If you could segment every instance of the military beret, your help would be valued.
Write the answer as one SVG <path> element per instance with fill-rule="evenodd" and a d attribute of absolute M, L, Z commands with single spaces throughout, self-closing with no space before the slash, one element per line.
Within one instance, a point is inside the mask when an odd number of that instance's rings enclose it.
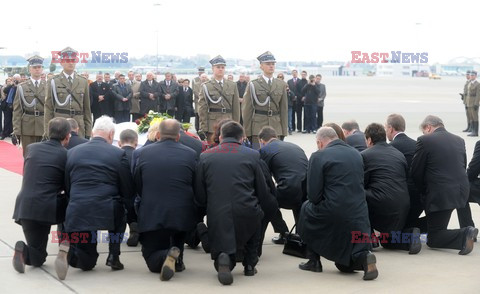
<path fill-rule="evenodd" d="M 75 50 L 70 47 L 67 47 L 60 51 L 60 55 L 62 59 L 76 59 L 77 55 L 78 55 L 78 51 Z"/>
<path fill-rule="evenodd" d="M 43 66 L 43 60 L 45 59 L 40 56 L 36 55 L 33 56 L 27 59 L 29 66 L 39 66 L 37 65 Z"/>
<path fill-rule="evenodd" d="M 218 55 L 209 61 L 212 66 L 217 65 L 226 65 L 226 61 L 225 60 L 222 56 Z"/>
<path fill-rule="evenodd" d="M 257 57 L 257 58 L 260 63 L 273 62 L 275 63 L 276 62 L 275 58 L 271 52 L 270 51 L 266 51 L 266 52 Z"/>
<path fill-rule="evenodd" d="M 205 72 L 205 68 L 203 67 L 198 67 L 198 72 Z"/>

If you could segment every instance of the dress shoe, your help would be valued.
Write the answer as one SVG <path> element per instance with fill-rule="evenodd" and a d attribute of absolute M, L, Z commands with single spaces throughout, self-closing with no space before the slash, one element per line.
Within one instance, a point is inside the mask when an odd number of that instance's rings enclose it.
<path fill-rule="evenodd" d="M 186 268 L 184 263 L 182 259 L 179 257 L 176 262 L 175 265 L 175 272 L 181 272 L 185 270 Z"/>
<path fill-rule="evenodd" d="M 56 258 L 55 263 L 55 270 L 59 279 L 63 281 L 66 277 L 69 265 L 68 262 L 67 258 L 69 250 L 70 245 L 68 241 L 65 240 L 60 243 L 59 248 L 59 252 Z"/>
<path fill-rule="evenodd" d="M 15 245 L 15 252 L 14 254 L 12 263 L 15 270 L 20 273 L 24 273 L 25 271 L 25 260 L 24 255 L 25 249 L 27 245 L 22 241 L 17 241 Z"/>
<path fill-rule="evenodd" d="M 276 244 L 285 244 L 285 235 L 281 233 L 276 237 L 273 237 L 272 240 L 273 243 Z"/>
<path fill-rule="evenodd" d="M 322 272 L 323 270 L 320 260 L 312 259 L 309 260 L 309 261 L 305 263 L 301 263 L 298 267 L 302 270 L 316 272 Z"/>
<path fill-rule="evenodd" d="M 363 266 L 364 273 L 363 280 L 372 280 L 377 278 L 378 276 L 378 271 L 376 267 L 376 258 L 374 254 L 369 252 L 364 255 Z"/>
<path fill-rule="evenodd" d="M 206 253 L 210 253 L 210 249 L 208 235 L 208 229 L 204 222 L 202 222 L 197 224 L 197 233 L 201 241 L 202 245 L 202 247 Z"/>
<path fill-rule="evenodd" d="M 420 238 L 420 229 L 415 227 L 416 228 L 413 228 L 409 246 L 409 254 L 417 254 L 421 251 L 422 247 L 422 246 Z"/>
<path fill-rule="evenodd" d="M 171 247 L 167 254 L 167 256 L 163 264 L 160 275 L 160 280 L 165 281 L 167 281 L 171 279 L 174 275 L 175 271 L 175 264 L 180 254 L 180 249 L 176 247 Z"/>
<path fill-rule="evenodd" d="M 218 265 L 218 278 L 219 282 L 223 285 L 229 285 L 233 283 L 233 276 L 231 272 L 231 267 L 230 262 L 231 264 L 230 257 L 225 253 L 220 253 L 220 254 L 217 259 Z"/>
<path fill-rule="evenodd" d="M 301 132 L 304 134 L 306 134 L 308 132 L 305 130 Z"/>
<path fill-rule="evenodd" d="M 244 275 L 247 276 L 255 276 L 253 275 L 257 274 L 257 270 L 254 266 L 250 265 L 248 265 L 244 267 Z"/>
<path fill-rule="evenodd" d="M 302 131 L 301 130 L 297 130 L 297 133 L 302 133 Z"/>
<path fill-rule="evenodd" d="M 130 229 L 129 237 L 127 241 L 127 246 L 131 247 L 135 247 L 137 246 L 139 241 L 138 224 L 137 222 L 133 222 L 129 225 Z"/>
<path fill-rule="evenodd" d="M 352 273 L 354 272 L 354 268 L 351 266 L 347 266 L 337 263 L 335 263 L 335 265 L 340 272 L 345 273 Z"/>
<path fill-rule="evenodd" d="M 119 257 L 118 255 L 109 254 L 107 259 L 106 261 L 106 265 L 111 267 L 113 271 L 114 270 L 122 270 L 124 269 L 124 265 L 120 262 Z"/>
<path fill-rule="evenodd" d="M 5 136 L 0 136 L 0 140 L 4 140 L 5 138 Z"/>
<path fill-rule="evenodd" d="M 291 135 L 292 135 L 292 131 L 288 131 L 288 134 Z"/>
<path fill-rule="evenodd" d="M 473 249 L 474 245 L 474 239 L 477 237 L 478 233 L 478 229 L 471 226 L 470 226 L 466 228 L 464 235 L 464 240 L 462 249 L 459 253 L 459 255 L 466 255 L 470 253 Z"/>

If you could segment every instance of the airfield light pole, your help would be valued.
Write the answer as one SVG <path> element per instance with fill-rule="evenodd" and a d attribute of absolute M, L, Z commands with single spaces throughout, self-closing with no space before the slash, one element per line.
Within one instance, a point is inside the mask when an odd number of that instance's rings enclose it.
<path fill-rule="evenodd" d="M 158 60 L 159 38 L 159 30 L 157 26 L 156 35 L 156 65 L 155 80 L 158 73 L 159 59 Z M 155 7 L 159 7 L 162 5 L 159 3 L 154 3 L 153 6 Z"/>

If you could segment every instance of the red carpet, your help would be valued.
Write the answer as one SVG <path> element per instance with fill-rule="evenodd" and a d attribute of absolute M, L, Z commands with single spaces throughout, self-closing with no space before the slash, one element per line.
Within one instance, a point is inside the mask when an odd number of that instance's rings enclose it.
<path fill-rule="evenodd" d="M 19 149 L 15 146 L 9 143 L 0 140 L 0 167 L 7 170 L 18 174 L 23 175 L 23 160 L 22 149 Z"/>

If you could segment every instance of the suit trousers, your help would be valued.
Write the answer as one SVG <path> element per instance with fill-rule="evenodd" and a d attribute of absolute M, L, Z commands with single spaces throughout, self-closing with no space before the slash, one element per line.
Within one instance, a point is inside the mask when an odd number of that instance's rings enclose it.
<path fill-rule="evenodd" d="M 306 104 L 304 108 L 304 116 L 305 120 L 304 121 L 304 127 L 306 131 L 314 131 L 317 129 L 316 124 L 317 120 L 316 116 L 317 112 L 317 105 L 315 104 Z"/>
<path fill-rule="evenodd" d="M 68 259 L 70 266 L 87 271 L 93 269 L 95 266 L 99 255 L 97 251 L 97 243 L 107 240 L 104 238 L 98 238 L 97 231 L 89 232 L 77 232 L 69 233 L 70 242 L 70 249 L 68 255 Z M 109 255 L 120 256 L 120 246 L 123 241 L 124 234 L 126 227 L 126 222 L 125 211 L 123 204 L 115 203 L 114 220 L 115 229 L 108 231 L 109 235 L 108 241 L 109 243 Z M 83 234 L 87 238 L 79 238 Z M 80 239 L 74 243 L 75 237 Z"/>
<path fill-rule="evenodd" d="M 472 122 L 478 122 L 478 108 L 476 111 L 474 107 L 467 107 L 467 111 L 469 115 Z"/>
<path fill-rule="evenodd" d="M 323 108 L 325 107 L 321 106 L 318 106 L 317 109 L 317 126 L 316 124 L 317 129 L 321 127 L 322 127 L 323 123 Z"/>
<path fill-rule="evenodd" d="M 468 110 L 468 107 L 465 106 L 465 110 L 467 119 L 467 123 L 470 124 L 472 120 L 470 116 L 470 114 Z"/>
<path fill-rule="evenodd" d="M 427 224 L 428 228 L 427 245 L 432 248 L 441 248 L 454 249 L 461 250 L 463 246 L 464 240 L 464 235 L 466 228 L 450 230 L 447 230 L 447 228 L 453 209 L 427 213 Z"/>
<path fill-rule="evenodd" d="M 26 240 L 27 245 L 24 251 L 24 256 L 25 264 L 33 266 L 38 267 L 42 266 L 46 260 L 48 254 L 46 250 L 48 241 L 48 237 L 50 232 L 51 225 L 36 221 L 32 220 L 28 220 L 22 219 L 21 222 L 22 227 Z"/>
<path fill-rule="evenodd" d="M 384 232 L 389 234 L 389 236 L 386 241 L 388 242 L 384 243 L 380 243 L 384 248 L 388 249 L 409 251 L 410 247 L 410 245 L 409 241 L 411 240 L 413 228 L 406 228 L 401 231 L 395 232 Z M 407 242 L 404 242 L 404 237 L 403 239 L 404 234 L 409 234 L 407 239 Z M 400 235 L 395 238 L 393 238 L 393 234 L 398 234 Z"/>
<path fill-rule="evenodd" d="M 473 221 L 472 215 L 469 203 L 467 202 L 466 206 L 463 208 L 461 208 L 457 209 L 457 214 L 459 222 L 460 228 L 464 228 L 470 226 L 475 227 L 475 225 Z"/>
<path fill-rule="evenodd" d="M 125 110 L 123 111 L 115 111 L 115 121 L 117 124 L 125 122 L 129 122 L 130 120 L 130 112 L 129 110 Z"/>
<path fill-rule="evenodd" d="M 161 229 L 154 231 L 144 232 L 140 234 L 140 241 L 142 245 L 142 255 L 146 262 L 147 266 L 151 272 L 159 273 L 167 256 L 169 249 L 174 246 L 179 248 L 181 252 L 179 260 L 183 259 L 184 244 L 186 239 L 186 232 L 177 231 L 166 229 Z"/>
<path fill-rule="evenodd" d="M 296 116 L 296 123 L 297 131 L 302 131 L 302 118 L 303 106 L 303 102 L 299 100 L 297 100 L 295 108 Z"/>
<path fill-rule="evenodd" d="M 261 249 L 263 238 L 263 233 L 262 224 L 259 224 L 255 232 L 246 243 L 244 248 L 237 248 L 237 253 L 243 251 L 243 258 L 242 265 L 245 267 L 249 265 L 255 267 L 258 262 L 259 258 L 257 257 L 261 256 Z M 237 259 L 235 254 L 230 254 L 230 268 L 232 271 L 236 264 Z M 214 267 L 218 272 L 218 255 L 214 262 Z"/>
<path fill-rule="evenodd" d="M 13 131 L 13 121 L 12 123 L 13 115 L 13 111 L 8 105 L 6 110 L 3 110 L 3 116 L 4 120 L 2 136 L 5 137 L 7 137 L 11 135 Z"/>

